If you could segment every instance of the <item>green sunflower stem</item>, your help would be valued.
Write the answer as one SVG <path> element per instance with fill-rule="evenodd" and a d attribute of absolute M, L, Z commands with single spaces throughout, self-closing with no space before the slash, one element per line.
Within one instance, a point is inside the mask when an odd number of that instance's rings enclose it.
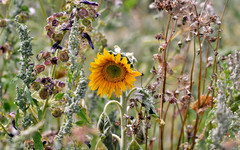
<path fill-rule="evenodd" d="M 127 111 L 127 104 L 128 98 L 127 100 L 126 93 L 124 92 L 122 92 L 122 96 L 120 97 L 120 101 L 122 108 L 122 110 L 120 115 L 121 119 L 121 138 L 120 149 L 122 150 L 126 150 L 127 148 L 127 143 L 126 130 L 126 126 L 125 128 L 126 123 L 126 119 L 124 119 L 124 115 Z"/>
<path fill-rule="evenodd" d="M 120 103 L 119 102 L 115 100 L 112 100 L 110 101 L 106 104 L 104 108 L 103 113 L 106 112 L 108 106 L 113 103 L 117 104 L 117 106 L 118 106 L 120 111 L 122 111 L 122 107 Z"/>

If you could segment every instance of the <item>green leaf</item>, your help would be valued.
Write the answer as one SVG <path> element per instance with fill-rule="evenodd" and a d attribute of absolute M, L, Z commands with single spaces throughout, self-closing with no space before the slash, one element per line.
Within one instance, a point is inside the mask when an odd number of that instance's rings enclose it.
<path fill-rule="evenodd" d="M 146 110 L 150 115 L 157 115 L 157 113 L 155 109 L 153 101 L 153 97 L 150 95 L 146 89 L 142 89 L 138 92 L 141 94 L 142 94 L 142 103 L 143 103 Z"/>
<path fill-rule="evenodd" d="M 138 131 L 136 135 L 136 139 L 137 143 L 142 144 L 144 144 L 145 140 L 144 128 L 143 127 L 142 122 L 140 125 L 140 129 Z"/>
<path fill-rule="evenodd" d="M 33 98 L 34 99 L 32 99 L 35 105 L 39 108 L 38 101 L 37 100 Z"/>
<path fill-rule="evenodd" d="M 41 139 L 41 134 L 38 132 L 37 132 L 31 137 L 33 138 L 35 150 L 43 150 L 43 145 Z"/>
<path fill-rule="evenodd" d="M 26 97 L 29 102 L 30 100 L 30 103 L 33 107 L 33 99 L 31 95 L 31 93 L 27 87 L 26 86 L 25 91 Z"/>
<path fill-rule="evenodd" d="M 90 123 L 89 120 L 90 120 L 86 113 L 85 109 L 81 109 L 79 113 L 77 114 L 80 118 L 80 121 L 83 121 L 85 123 Z"/>
<path fill-rule="evenodd" d="M 98 126 L 98 128 L 102 134 L 101 135 L 101 140 L 108 149 L 108 150 L 112 150 L 114 149 L 112 137 L 112 133 L 111 130 L 112 126 L 110 122 L 110 120 L 107 114 L 106 113 L 102 113 L 99 119 Z"/>
<path fill-rule="evenodd" d="M 18 128 L 18 121 L 20 116 L 19 113 L 19 109 L 18 109 L 16 114 L 15 121 L 16 128 Z"/>
<path fill-rule="evenodd" d="M 59 93 L 55 96 L 55 100 L 61 100 L 63 97 L 65 93 Z"/>
<path fill-rule="evenodd" d="M 138 143 L 134 140 L 132 140 L 132 142 L 130 144 L 128 149 L 131 150 L 142 150 L 142 149 Z"/>
<path fill-rule="evenodd" d="M 41 109 L 38 109 L 38 119 L 41 120 L 42 120 L 42 114 L 43 114 Z"/>
<path fill-rule="evenodd" d="M 29 9 L 28 6 L 24 5 L 22 5 L 22 9 L 21 7 L 22 11 L 27 11 L 28 13 Z"/>
<path fill-rule="evenodd" d="M 83 120 L 82 120 L 75 122 L 76 125 L 81 126 L 85 123 Z"/>
<path fill-rule="evenodd" d="M 8 102 L 4 102 L 3 107 L 5 111 L 9 112 L 11 107 L 9 103 Z"/>

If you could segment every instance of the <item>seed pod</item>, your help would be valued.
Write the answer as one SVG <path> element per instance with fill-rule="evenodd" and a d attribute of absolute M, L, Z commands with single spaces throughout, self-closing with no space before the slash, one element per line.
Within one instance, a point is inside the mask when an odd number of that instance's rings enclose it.
<path fill-rule="evenodd" d="M 37 65 L 36 64 L 35 69 L 36 73 L 40 73 L 44 71 L 45 70 L 45 66 L 43 65 L 39 65 L 41 64 Z"/>
<path fill-rule="evenodd" d="M 55 18 L 52 22 L 52 26 L 56 27 L 59 23 L 60 22 L 56 19 Z"/>
<path fill-rule="evenodd" d="M 96 10 L 92 9 L 91 8 L 88 12 L 89 17 L 93 18 L 97 18 L 99 15 Z"/>
<path fill-rule="evenodd" d="M 47 51 L 46 52 L 42 52 L 42 58 L 46 60 L 51 57 L 51 53 Z"/>
<path fill-rule="evenodd" d="M 39 93 L 40 98 L 44 100 L 48 98 L 49 96 L 49 92 L 47 88 L 42 88 Z"/>
<path fill-rule="evenodd" d="M 55 108 L 54 110 L 53 108 L 52 115 L 56 118 L 57 118 L 61 117 L 62 113 L 62 110 L 59 108 Z"/>
<path fill-rule="evenodd" d="M 63 62 L 67 62 L 69 59 L 68 53 L 66 51 L 62 51 L 59 55 L 59 59 Z"/>
<path fill-rule="evenodd" d="M 86 18 L 82 20 L 83 25 L 87 27 L 90 26 L 91 26 L 91 21 L 88 19 Z"/>
<path fill-rule="evenodd" d="M 1 28 L 5 28 L 7 25 L 7 21 L 4 19 L 0 19 L 0 26 Z"/>
<path fill-rule="evenodd" d="M 80 8 L 78 11 L 78 16 L 82 19 L 86 18 L 88 15 L 88 10 L 84 8 Z"/>

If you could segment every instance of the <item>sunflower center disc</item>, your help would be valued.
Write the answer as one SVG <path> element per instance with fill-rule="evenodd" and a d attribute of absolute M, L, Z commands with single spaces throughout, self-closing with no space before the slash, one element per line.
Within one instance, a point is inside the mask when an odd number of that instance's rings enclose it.
<path fill-rule="evenodd" d="M 124 80 L 126 74 L 126 70 L 125 67 L 122 66 L 113 62 L 111 62 L 109 63 L 104 66 L 103 73 L 104 78 L 108 81 L 113 82 L 118 82 Z"/>
<path fill-rule="evenodd" d="M 112 77 L 113 78 L 115 78 L 121 76 L 122 71 L 120 70 L 122 69 L 115 65 L 111 65 L 107 67 L 107 71 L 108 75 Z"/>

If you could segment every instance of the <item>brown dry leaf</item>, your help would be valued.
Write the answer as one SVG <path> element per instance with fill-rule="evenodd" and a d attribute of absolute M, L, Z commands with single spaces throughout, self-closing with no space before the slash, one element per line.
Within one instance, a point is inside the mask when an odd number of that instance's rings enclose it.
<path fill-rule="evenodd" d="M 213 99 L 213 97 L 209 95 L 206 99 L 206 95 L 202 95 L 200 98 L 200 104 L 199 109 L 204 110 L 206 109 L 203 109 L 211 106 L 211 102 Z M 198 111 L 198 100 L 196 101 L 191 104 L 191 108 L 195 110 L 196 111 Z"/>

